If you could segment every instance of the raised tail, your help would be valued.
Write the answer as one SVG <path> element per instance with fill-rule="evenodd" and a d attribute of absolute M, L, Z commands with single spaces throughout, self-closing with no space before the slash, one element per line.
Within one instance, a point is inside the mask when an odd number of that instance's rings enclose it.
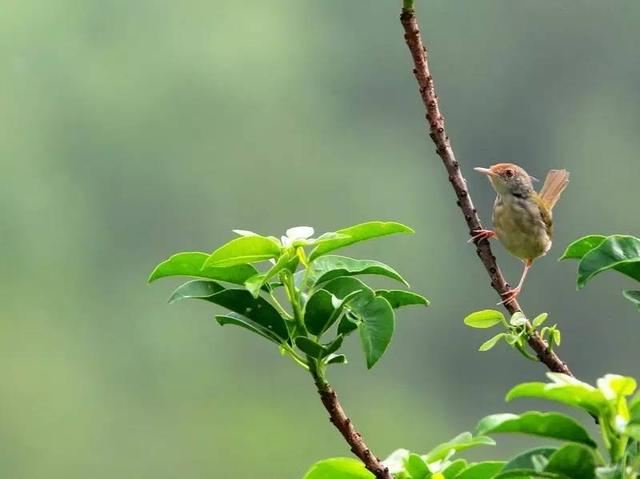
<path fill-rule="evenodd" d="M 563 191 L 566 187 L 569 181 L 569 171 L 562 169 L 564 170 L 549 170 L 542 188 L 539 193 L 539 195 L 545 204 L 550 209 L 552 209 L 559 199 Z"/>

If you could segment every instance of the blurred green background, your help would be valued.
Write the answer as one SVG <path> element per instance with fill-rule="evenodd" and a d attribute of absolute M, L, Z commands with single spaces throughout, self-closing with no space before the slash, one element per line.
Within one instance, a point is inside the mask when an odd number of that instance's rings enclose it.
<path fill-rule="evenodd" d="M 192 303 L 167 306 L 171 280 L 146 287 L 145 278 L 158 261 L 181 249 L 211 251 L 238 227 L 278 235 L 289 226 L 310 224 L 321 232 L 372 219 L 398 220 L 416 228 L 415 236 L 385 238 L 344 252 L 356 256 L 378 258 L 394 266 L 433 301 L 430 308 L 402 312 L 391 349 L 375 369 L 367 373 L 354 339 L 350 340 L 351 365 L 329 372 L 347 410 L 381 457 L 399 446 L 422 451 L 466 429 L 488 413 L 523 410 L 528 404 L 503 404 L 503 393 L 517 381 L 542 379 L 544 370 L 503 347 L 482 355 L 475 350 L 488 334 L 465 330 L 461 320 L 469 311 L 493 306 L 497 299 L 471 246 L 443 169 L 426 135 L 423 116 L 398 20 L 399 2 L 248 0 L 243 2 L 140 0 L 6 0 L 0 20 L 0 163 L 1 313 L 0 322 L 0 476 L 10 478 L 298 478 L 318 458 L 349 453 L 320 406 L 309 377 L 257 337 L 215 324 L 211 305 Z M 552 166 L 569 168 L 573 180 L 556 210 L 556 239 L 551 254 L 536 263 L 521 300 L 529 313 L 548 311 L 564 333 L 561 355 L 581 378 L 590 381 L 609 371 L 639 377 L 638 346 L 640 316 L 619 293 L 626 281 L 618 275 L 604 274 L 579 293 L 575 289 L 576 264 L 555 262 L 568 243 L 584 233 L 638 233 L 637 181 L 640 173 L 639 2 L 632 0 L 428 1 L 417 2 L 452 143 L 485 222 L 494 197 L 486 181 L 470 168 L 513 160 L 541 179 Z M 497 245 L 496 252 L 508 279 L 517 280 L 522 265 Z M 505 438 L 486 457 L 509 455 L 520 442 Z"/>

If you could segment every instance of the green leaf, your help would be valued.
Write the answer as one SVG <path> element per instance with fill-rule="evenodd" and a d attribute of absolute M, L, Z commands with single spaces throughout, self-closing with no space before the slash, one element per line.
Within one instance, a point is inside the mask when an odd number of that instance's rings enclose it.
<path fill-rule="evenodd" d="M 564 475 L 572 479 L 595 479 L 595 469 L 596 465 L 594 455 L 590 449 L 578 444 L 569 444 L 559 449 L 550 456 L 549 461 L 544 471 Z"/>
<path fill-rule="evenodd" d="M 507 333 L 499 333 L 491 338 L 485 342 L 479 347 L 479 351 L 485 352 L 491 349 L 502 339 L 508 336 Z"/>
<path fill-rule="evenodd" d="M 425 459 L 429 463 L 444 459 L 452 450 L 456 452 L 483 445 L 495 445 L 495 441 L 489 437 L 483 436 L 478 436 L 474 437 L 470 432 L 464 432 L 445 443 L 440 444 L 426 454 Z"/>
<path fill-rule="evenodd" d="M 493 479 L 574 479 L 561 474 L 542 471 L 537 471 L 534 469 L 513 469 L 498 473 Z"/>
<path fill-rule="evenodd" d="M 400 290 L 376 290 L 375 294 L 384 298 L 389 302 L 393 309 L 397 309 L 404 306 L 413 305 L 420 305 L 429 306 L 429 301 L 421 295 L 412 292 Z"/>
<path fill-rule="evenodd" d="M 559 260 L 570 259 L 582 259 L 588 252 L 597 247 L 606 239 L 606 236 L 600 235 L 590 235 L 579 239 L 570 244 L 565 251 Z"/>
<path fill-rule="evenodd" d="M 430 475 L 430 472 L 428 467 L 424 460 L 417 454 L 411 452 L 405 460 L 405 469 L 413 479 L 424 479 Z"/>
<path fill-rule="evenodd" d="M 623 292 L 623 296 L 630 301 L 635 304 L 638 310 L 640 310 L 640 290 L 624 290 Z"/>
<path fill-rule="evenodd" d="M 202 299 L 224 307 L 251 320 L 272 332 L 283 341 L 288 338 L 288 331 L 285 321 L 271 304 L 261 297 L 255 298 L 247 291 L 243 289 L 226 289 L 213 281 L 195 280 L 184 284 L 176 289 L 170 299 L 170 304 L 185 299 Z"/>
<path fill-rule="evenodd" d="M 318 359 L 322 357 L 327 354 L 326 348 L 314 341 L 304 336 L 300 336 L 295 338 L 295 342 L 297 347 L 306 354 L 314 358 Z"/>
<path fill-rule="evenodd" d="M 331 293 L 323 289 L 315 292 L 308 300 L 305 308 L 304 317 L 305 325 L 311 334 L 316 335 L 320 335 L 331 326 L 330 321 L 340 301 Z"/>
<path fill-rule="evenodd" d="M 197 252 L 182 252 L 174 255 L 159 264 L 153 271 L 148 279 L 149 283 L 161 278 L 175 276 L 189 276 L 212 279 L 237 284 L 243 284 L 246 279 L 258 273 L 253 266 L 247 264 L 237 265 L 229 267 L 213 267 L 203 269 L 203 265 L 209 255 L 205 253 Z"/>
<path fill-rule="evenodd" d="M 412 229 L 399 223 L 391 222 L 372 221 L 339 230 L 335 233 L 348 236 L 348 238 L 338 238 L 325 241 L 318 245 L 309 255 L 309 260 L 312 261 L 321 256 L 331 251 L 362 241 L 378 237 L 399 233 L 414 233 Z"/>
<path fill-rule="evenodd" d="M 614 269 L 640 282 L 640 239 L 631 236 L 615 235 L 609 237 L 598 246 L 587 253 L 580 262 L 578 269 L 578 288 L 584 287 L 586 282 L 598 274 L 609 269 Z"/>
<path fill-rule="evenodd" d="M 480 310 L 482 311 L 477 311 L 470 314 L 464 318 L 464 323 L 468 326 L 474 328 L 484 329 L 492 327 L 504 321 L 504 315 L 500 311 L 492 310 Z"/>
<path fill-rule="evenodd" d="M 385 352 L 391 340 L 395 325 L 395 319 L 393 309 L 386 299 L 379 297 L 375 297 L 372 301 L 357 309 L 357 313 L 362 319 L 359 330 L 362 347 L 365 354 L 367 368 L 370 370 Z"/>
<path fill-rule="evenodd" d="M 538 382 L 524 383 L 516 386 L 506 395 L 506 400 L 510 401 L 517 398 L 526 397 L 538 398 L 556 401 L 574 407 L 581 408 L 594 415 L 599 415 L 600 411 L 607 407 L 607 403 L 601 391 L 598 390 L 587 384 L 566 376 L 566 383 L 556 382 L 548 384 Z M 558 378 L 563 375 L 552 373 L 546 374 L 552 378 Z"/>
<path fill-rule="evenodd" d="M 629 402 L 630 422 L 640 424 L 640 393 L 636 393 L 636 394 Z"/>
<path fill-rule="evenodd" d="M 536 470 L 536 466 L 541 462 L 541 458 L 546 461 L 559 448 L 553 447 L 539 447 L 524 452 L 513 458 L 503 467 L 502 471 L 532 469 Z"/>
<path fill-rule="evenodd" d="M 169 303 L 172 304 L 185 299 L 206 299 L 225 290 L 223 286 L 213 281 L 193 280 L 179 286 L 172 294 L 169 299 Z"/>
<path fill-rule="evenodd" d="M 325 356 L 336 352 L 342 345 L 344 338 L 343 336 L 338 336 L 332 341 L 328 343 L 323 345 L 326 351 L 325 352 Z"/>
<path fill-rule="evenodd" d="M 441 471 L 442 476 L 444 476 L 444 479 L 452 479 L 455 477 L 463 470 L 468 466 L 467 461 L 463 459 L 457 459 L 445 467 Z"/>
<path fill-rule="evenodd" d="M 375 476 L 364 467 L 363 463 L 355 459 L 349 458 L 331 458 L 320 461 L 315 464 L 308 470 L 303 479 L 375 479 Z"/>
<path fill-rule="evenodd" d="M 540 326 L 546 321 L 548 317 L 548 313 L 541 313 L 532 320 L 532 324 L 533 328 L 536 328 Z"/>
<path fill-rule="evenodd" d="M 516 327 L 525 325 L 527 321 L 527 320 L 526 316 L 520 311 L 516 311 L 511 317 L 509 321 L 509 324 Z"/>
<path fill-rule="evenodd" d="M 348 313 L 343 316 L 338 325 L 337 332 L 343 336 L 347 336 L 357 329 L 359 324 L 359 320 L 352 318 L 350 313 Z"/>
<path fill-rule="evenodd" d="M 255 333 L 277 344 L 281 344 L 282 340 L 270 330 L 251 320 L 235 313 L 230 313 L 227 315 L 216 315 L 215 318 L 218 323 L 222 326 L 229 324 L 239 326 Z"/>
<path fill-rule="evenodd" d="M 522 433 L 579 443 L 595 448 L 596 444 L 586 431 L 575 419 L 560 413 L 544 413 L 532 411 L 520 415 L 510 414 L 497 414 L 488 416 L 482 419 L 476 427 L 475 434 L 482 435 L 496 433 Z"/>
<path fill-rule="evenodd" d="M 330 354 L 327 358 L 326 363 L 329 364 L 347 364 L 348 362 L 346 356 L 342 354 Z"/>
<path fill-rule="evenodd" d="M 454 479 L 491 479 L 501 470 L 506 463 L 503 461 L 487 461 L 483 462 L 470 464 L 456 475 Z"/>
<path fill-rule="evenodd" d="M 360 275 L 378 275 L 385 276 L 403 283 L 408 286 L 408 283 L 401 277 L 399 273 L 389 266 L 377 261 L 371 260 L 360 260 L 342 256 L 334 255 L 327 255 L 318 258 L 311 264 L 308 274 L 308 281 L 310 285 L 322 283 L 338 277 Z"/>
<path fill-rule="evenodd" d="M 338 298 L 342 300 L 348 297 L 350 298 L 350 305 L 355 308 L 362 306 L 372 301 L 375 296 L 373 290 L 357 278 L 351 277 L 339 277 L 323 285 L 323 289 L 331 293 Z M 352 296 L 353 292 L 358 292 L 357 295 Z"/>
<path fill-rule="evenodd" d="M 262 287 L 272 278 L 283 270 L 287 269 L 295 271 L 298 263 L 298 256 L 291 258 L 286 254 L 283 254 L 273 266 L 265 273 L 255 275 L 247 279 L 244 284 L 246 288 L 254 297 L 258 296 Z"/>
<path fill-rule="evenodd" d="M 227 243 L 216 250 L 209 256 L 204 265 L 206 267 L 214 266 L 219 267 L 231 266 L 241 264 L 259 262 L 278 257 L 281 251 L 280 245 L 275 239 L 255 235 L 257 236 L 243 236 L 235 239 Z"/>

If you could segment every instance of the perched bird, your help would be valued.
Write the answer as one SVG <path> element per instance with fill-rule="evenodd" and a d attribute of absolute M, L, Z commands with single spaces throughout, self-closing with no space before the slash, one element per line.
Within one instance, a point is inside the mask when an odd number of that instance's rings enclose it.
<path fill-rule="evenodd" d="M 523 261 L 525 265 L 521 279 L 516 287 L 503 294 L 503 304 L 513 301 L 521 291 L 525 278 L 535 259 L 547 253 L 551 247 L 553 230 L 552 221 L 552 210 L 568 183 L 569 173 L 565 170 L 550 170 L 539 193 L 534 190 L 531 176 L 522 168 L 514 164 L 500 163 L 487 168 L 474 168 L 479 172 L 486 175 L 497 194 L 493 209 L 492 220 L 495 230 L 475 230 L 470 241 L 478 241 L 496 236 L 509 252 Z"/>

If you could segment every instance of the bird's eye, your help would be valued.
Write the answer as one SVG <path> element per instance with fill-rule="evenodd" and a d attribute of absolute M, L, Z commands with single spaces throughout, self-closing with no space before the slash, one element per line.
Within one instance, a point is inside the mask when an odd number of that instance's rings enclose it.
<path fill-rule="evenodd" d="M 505 171 L 505 175 L 509 178 L 513 177 L 513 170 L 509 169 L 508 169 Z"/>

